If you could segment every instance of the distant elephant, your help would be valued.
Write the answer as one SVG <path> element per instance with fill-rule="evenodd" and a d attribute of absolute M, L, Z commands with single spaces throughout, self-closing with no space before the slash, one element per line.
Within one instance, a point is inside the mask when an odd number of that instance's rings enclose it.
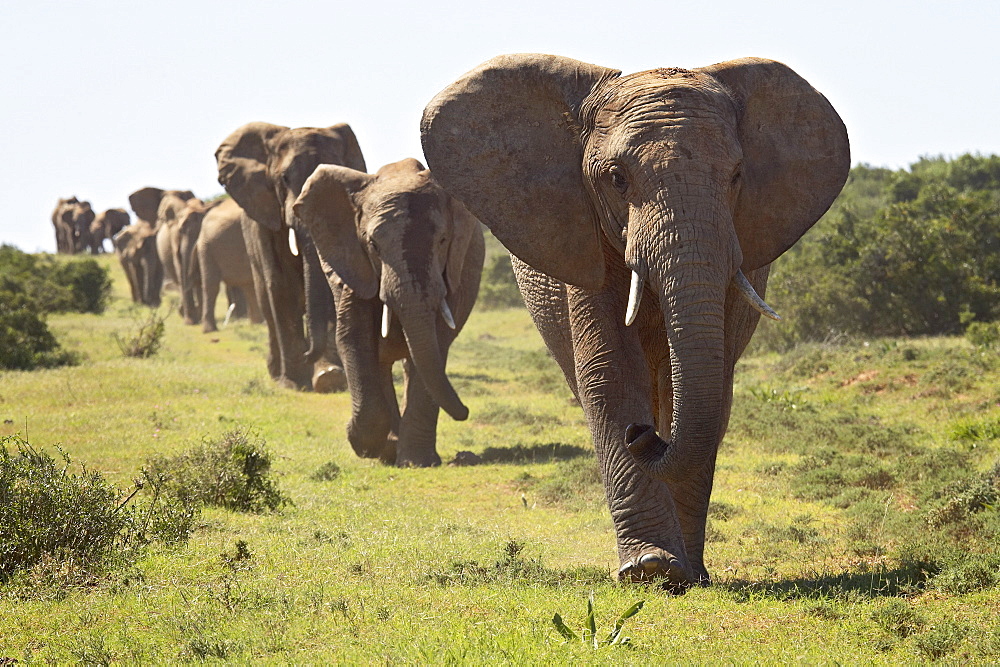
<path fill-rule="evenodd" d="M 225 281 L 228 291 L 239 289 L 251 322 L 258 323 L 263 321 L 254 289 L 252 272 L 241 226 L 243 211 L 232 199 L 226 198 L 206 205 L 194 200 L 188 201 L 188 207 L 182 214 L 179 225 L 179 247 L 182 288 L 185 304 L 185 321 L 190 324 L 201 322 L 205 333 L 216 331 L 215 306 L 221 282 Z M 190 292 L 196 289 L 201 289 L 200 299 L 195 300 Z M 194 311 L 200 304 L 200 312 Z"/>
<path fill-rule="evenodd" d="M 126 227 L 113 237 L 113 243 L 116 253 L 128 280 L 133 302 L 143 304 L 154 308 L 160 306 L 163 277 L 163 268 L 157 253 L 155 228 L 147 221 L 140 219 L 136 223 Z"/>
<path fill-rule="evenodd" d="M 90 227 L 95 217 L 90 202 L 82 201 L 73 196 L 66 199 L 60 199 L 52 215 L 52 220 L 56 236 L 57 252 L 63 254 L 74 254 L 87 249 L 91 244 Z"/>
<path fill-rule="evenodd" d="M 584 409 L 594 442 L 617 535 L 621 580 L 662 580 L 668 589 L 710 581 L 703 559 L 706 518 L 718 447 L 728 426 L 735 363 L 749 341 L 761 312 L 773 313 L 762 299 L 770 263 L 787 249 L 825 212 L 844 185 L 850 165 L 849 142 L 842 120 L 824 97 L 784 64 L 752 57 L 696 69 L 665 68 L 630 74 L 557 56 L 523 54 L 497 57 L 469 72 L 436 96 L 424 111 L 421 128 L 424 152 L 436 180 L 471 209 L 512 253 L 519 286 L 537 327 Z"/>
<path fill-rule="evenodd" d="M 337 342 L 352 397 L 352 417 L 347 427 L 349 440 L 358 456 L 378 458 L 402 466 L 428 466 L 442 463 L 436 449 L 436 426 L 440 407 L 456 420 L 466 420 L 468 413 L 444 372 L 449 348 L 471 313 L 478 291 L 484 256 L 483 232 L 479 223 L 460 202 L 443 191 L 419 161 L 408 159 L 385 166 L 375 176 L 342 166 L 319 165 L 307 181 L 292 209 L 309 230 L 323 261 L 333 271 L 330 282 L 337 299 Z M 404 406 L 401 418 L 392 379 L 392 364 L 403 359 L 404 383 Z"/>
<path fill-rule="evenodd" d="M 253 271 L 256 292 L 268 327 L 270 347 L 267 362 L 270 375 L 282 385 L 290 388 L 324 390 L 344 377 L 335 350 L 327 342 L 330 329 L 336 326 L 333 296 L 324 276 L 309 233 L 296 218 L 292 206 L 306 180 L 319 164 L 335 164 L 365 171 L 365 163 L 355 135 L 347 123 L 324 128 L 291 128 L 259 122 L 243 125 L 223 141 L 216 152 L 220 183 L 245 212 L 243 230 Z"/>
<path fill-rule="evenodd" d="M 185 316 L 181 276 L 180 259 L 178 249 L 178 221 L 186 209 L 190 200 L 196 199 L 192 191 L 168 190 L 152 187 L 145 187 L 131 194 L 129 198 L 130 204 L 137 217 L 152 224 L 156 232 L 156 247 L 163 271 L 163 290 L 175 290 L 182 293 L 181 314 Z M 200 313 L 200 307 L 196 307 L 195 312 Z"/>
<path fill-rule="evenodd" d="M 91 245 L 91 253 L 96 254 L 105 252 L 104 241 L 110 240 L 131 222 L 128 212 L 120 208 L 106 210 L 96 216 L 90 227 Z"/>

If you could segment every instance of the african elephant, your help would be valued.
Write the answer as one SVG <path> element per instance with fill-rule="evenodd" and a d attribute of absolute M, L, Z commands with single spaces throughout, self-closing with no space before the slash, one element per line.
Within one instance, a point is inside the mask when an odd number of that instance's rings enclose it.
<path fill-rule="evenodd" d="M 198 272 L 198 280 L 190 282 L 201 287 L 201 306 L 200 318 L 205 333 L 216 331 L 215 306 L 221 281 L 225 281 L 228 292 L 237 287 L 245 300 L 249 318 L 254 324 L 264 321 L 254 290 L 252 271 L 243 236 L 241 221 L 244 211 L 231 199 L 227 198 L 208 205 L 202 205 L 200 215 L 194 207 L 180 222 L 180 247 L 181 263 L 184 273 L 184 289 L 187 296 L 188 273 Z M 195 305 L 192 299 L 191 308 Z"/>
<path fill-rule="evenodd" d="M 537 327 L 586 413 L 616 530 L 621 580 L 660 580 L 673 589 L 710 581 L 703 559 L 706 518 L 717 452 L 729 420 L 735 363 L 750 339 L 761 312 L 773 313 L 762 300 L 770 263 L 793 244 L 828 208 L 845 183 L 850 164 L 848 137 L 842 121 L 827 100 L 785 64 L 751 57 L 696 69 L 663 68 L 632 74 L 551 55 L 526 54 L 497 57 L 470 71 L 437 95 L 425 109 L 421 127 L 425 157 L 438 182 L 467 205 L 512 252 L 519 286 Z"/>
<path fill-rule="evenodd" d="M 90 227 L 95 217 L 90 202 L 82 201 L 73 196 L 66 199 L 59 199 L 57 206 L 52 213 L 52 220 L 56 236 L 57 252 L 64 254 L 74 254 L 88 248 L 91 244 Z"/>
<path fill-rule="evenodd" d="M 157 253 L 155 228 L 145 220 L 140 219 L 122 230 L 112 238 L 116 253 L 128 280 L 133 301 L 155 308 L 160 305 L 160 297 L 163 278 L 163 268 Z"/>
<path fill-rule="evenodd" d="M 90 227 L 91 243 L 91 253 L 96 254 L 104 252 L 104 240 L 110 240 L 123 229 L 130 224 L 130 216 L 123 208 L 107 209 L 96 216 Z"/>
<path fill-rule="evenodd" d="M 255 121 L 240 127 L 222 142 L 216 153 L 220 182 L 244 211 L 243 229 L 254 277 L 255 288 L 269 331 L 268 371 L 277 382 L 290 388 L 324 390 L 342 381 L 343 373 L 333 345 L 327 345 L 329 330 L 335 326 L 334 303 L 311 238 L 291 209 L 306 180 L 319 164 L 341 165 L 362 171 L 366 169 L 360 147 L 350 125 L 340 124 L 325 128 L 291 128 Z"/>
<path fill-rule="evenodd" d="M 310 176 L 293 206 L 294 215 L 307 227 L 323 262 L 331 269 L 330 284 L 336 297 L 337 342 L 352 398 L 352 416 L 347 428 L 349 441 L 358 456 L 377 457 L 400 466 L 428 466 L 442 463 L 436 449 L 436 427 L 440 407 L 456 420 L 465 420 L 468 412 L 444 373 L 448 349 L 468 318 L 477 296 L 484 257 L 483 233 L 479 223 L 460 202 L 442 190 L 422 164 L 412 158 L 384 166 L 374 176 L 343 166 L 321 165 Z M 392 380 L 392 364 L 403 359 L 404 399 L 401 417 Z"/>
<path fill-rule="evenodd" d="M 129 195 L 130 204 L 137 217 L 150 223 L 154 227 L 156 234 L 156 250 L 162 266 L 163 278 L 162 290 L 175 290 L 182 293 L 181 312 L 186 318 L 183 295 L 180 260 L 178 249 L 179 241 L 179 220 L 187 209 L 189 201 L 196 199 L 191 191 L 168 190 L 152 187 L 145 187 Z M 196 308 L 194 312 L 200 312 L 200 308 Z"/>

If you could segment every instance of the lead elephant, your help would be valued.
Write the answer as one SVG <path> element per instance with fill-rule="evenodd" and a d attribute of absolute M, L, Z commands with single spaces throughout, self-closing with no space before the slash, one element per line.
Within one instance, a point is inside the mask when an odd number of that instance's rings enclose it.
<path fill-rule="evenodd" d="M 90 227 L 91 253 L 97 254 L 105 251 L 104 240 L 111 240 L 123 229 L 130 224 L 130 216 L 126 210 L 119 208 L 105 210 L 96 216 Z"/>
<path fill-rule="evenodd" d="M 75 196 L 59 200 L 52 214 L 52 220 L 56 237 L 57 252 L 63 254 L 74 254 L 89 248 L 91 244 L 90 227 L 95 217 L 90 203 L 86 201 L 81 201 Z"/>
<path fill-rule="evenodd" d="M 375 176 L 342 166 L 320 165 L 308 180 L 292 209 L 309 230 L 322 259 L 332 271 L 330 283 L 337 298 L 337 342 L 352 398 L 352 416 L 347 428 L 349 441 L 358 456 L 377 457 L 400 466 L 430 466 L 442 463 L 436 449 L 436 428 L 440 408 L 456 420 L 465 420 L 469 414 L 446 376 L 447 352 L 468 318 L 477 296 L 484 257 L 483 233 L 480 224 L 461 203 L 442 190 L 419 161 L 408 159 L 382 167 Z M 404 408 L 401 416 L 392 382 L 392 365 L 403 359 Z"/>
<path fill-rule="evenodd" d="M 255 288 L 269 331 L 268 371 L 276 381 L 289 388 L 326 390 L 339 384 L 344 376 L 334 345 L 328 345 L 328 333 L 336 326 L 333 296 L 324 276 L 312 239 L 293 211 L 292 206 L 306 180 L 320 164 L 342 165 L 361 171 L 367 170 L 356 136 L 346 123 L 324 128 L 291 128 L 256 121 L 240 127 L 222 142 L 216 153 L 220 182 L 244 211 L 243 229 L 254 277 Z"/>
<path fill-rule="evenodd" d="M 842 121 L 825 97 L 784 64 L 752 57 L 695 69 L 663 68 L 632 74 L 556 56 L 525 54 L 498 57 L 467 73 L 429 102 L 422 119 L 423 150 L 436 179 L 481 219 L 512 253 L 519 285 L 537 326 L 584 409 L 593 438 L 616 531 L 622 580 L 662 579 L 669 589 L 710 580 L 703 559 L 706 518 L 718 447 L 728 425 L 735 362 L 748 343 L 762 311 L 772 313 L 762 300 L 770 263 L 796 241 L 828 208 L 845 183 L 850 164 L 848 137 Z"/>

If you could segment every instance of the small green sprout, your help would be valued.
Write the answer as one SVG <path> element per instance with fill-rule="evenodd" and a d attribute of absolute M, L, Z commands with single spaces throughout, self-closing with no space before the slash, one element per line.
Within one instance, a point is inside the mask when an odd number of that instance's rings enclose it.
<path fill-rule="evenodd" d="M 615 622 L 614 627 L 602 642 L 598 638 L 593 601 L 593 592 L 591 592 L 587 603 L 587 614 L 583 631 L 581 637 L 572 631 L 565 623 L 559 613 L 555 614 L 552 619 L 553 624 L 562 637 L 568 641 L 579 640 L 592 645 L 596 651 L 603 646 L 622 645 L 628 645 L 631 641 L 629 637 L 622 636 L 621 632 L 626 621 L 636 615 L 643 608 L 644 600 L 638 601 L 621 614 Z"/>

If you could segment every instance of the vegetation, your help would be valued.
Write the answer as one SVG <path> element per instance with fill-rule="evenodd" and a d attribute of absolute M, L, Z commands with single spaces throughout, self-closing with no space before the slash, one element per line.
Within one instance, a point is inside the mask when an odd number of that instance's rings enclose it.
<path fill-rule="evenodd" d="M 0 369 L 23 370 L 52 367 L 76 363 L 78 359 L 76 355 L 63 350 L 48 328 L 45 318 L 48 313 L 103 313 L 112 292 L 108 269 L 93 259 L 70 259 L 24 253 L 12 246 L 2 245 L 0 249 Z"/>
<path fill-rule="evenodd" d="M 970 322 L 987 323 L 1000 319 L 1000 156 L 964 155 L 957 159 L 923 158 L 906 170 L 894 171 L 861 165 L 852 168 L 845 190 L 824 217 L 792 249 L 773 264 L 768 299 L 786 320 L 758 343 L 773 349 L 785 349 L 799 342 L 832 340 L 842 337 L 937 335 L 961 333 Z"/>

